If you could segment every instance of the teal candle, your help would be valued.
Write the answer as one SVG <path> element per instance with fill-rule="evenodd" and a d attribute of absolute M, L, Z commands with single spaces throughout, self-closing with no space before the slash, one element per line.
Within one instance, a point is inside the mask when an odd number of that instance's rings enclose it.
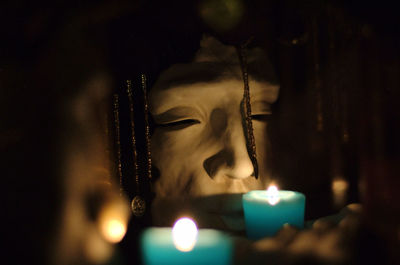
<path fill-rule="evenodd" d="M 229 237 L 223 233 L 212 229 L 199 229 L 194 241 L 190 242 L 193 238 L 193 233 L 184 231 L 181 234 L 181 244 L 177 243 L 173 235 L 173 230 L 170 228 L 149 228 L 144 231 L 141 238 L 142 262 L 147 265 L 165 265 L 169 264 L 174 265 L 189 264 L 193 265 L 202 264 L 211 265 L 215 264 L 224 265 L 232 264 L 232 255 L 233 245 Z"/>
<path fill-rule="evenodd" d="M 287 223 L 298 228 L 304 228 L 304 222 L 305 200 L 305 195 L 299 192 L 283 190 L 278 191 L 275 186 L 275 190 L 257 190 L 251 191 L 243 195 L 242 203 L 243 203 L 246 231 L 248 238 L 253 239 L 259 239 L 264 237 L 273 236 L 280 230 L 283 225 Z"/>

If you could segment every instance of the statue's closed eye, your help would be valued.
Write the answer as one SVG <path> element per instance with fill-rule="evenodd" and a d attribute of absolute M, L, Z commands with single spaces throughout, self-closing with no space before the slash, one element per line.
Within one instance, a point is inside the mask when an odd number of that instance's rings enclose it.
<path fill-rule="evenodd" d="M 194 108 L 188 107 L 176 107 L 157 115 L 153 115 L 154 120 L 157 126 L 165 128 L 172 130 L 179 130 L 200 123 L 200 116 Z"/>
<path fill-rule="evenodd" d="M 193 119 L 183 119 L 185 120 L 173 121 L 175 122 L 170 122 L 159 124 L 157 124 L 158 126 L 175 130 L 178 130 L 183 129 L 190 126 L 200 123 L 200 121 Z"/>
<path fill-rule="evenodd" d="M 271 116 L 271 113 L 267 113 L 265 114 L 257 114 L 251 115 L 252 120 L 258 121 L 265 122 L 269 120 Z"/>
<path fill-rule="evenodd" d="M 272 113 L 271 110 L 271 104 L 270 104 L 265 101 L 256 101 L 252 103 L 252 114 L 251 116 L 252 120 L 264 122 L 268 121 L 270 118 Z"/>

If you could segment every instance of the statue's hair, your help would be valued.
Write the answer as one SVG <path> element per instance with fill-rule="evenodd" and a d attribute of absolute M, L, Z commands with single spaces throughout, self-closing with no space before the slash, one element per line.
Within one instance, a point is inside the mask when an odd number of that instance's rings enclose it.
<path fill-rule="evenodd" d="M 242 79 L 242 71 L 236 47 L 223 44 L 212 36 L 204 35 L 200 43 L 200 48 L 195 55 L 192 63 L 182 63 L 174 64 L 162 73 L 154 86 L 162 89 L 172 86 L 176 86 L 185 83 L 206 82 L 214 80 L 223 80 L 226 78 L 231 78 Z M 270 82 L 272 84 L 278 84 L 273 67 L 266 53 L 260 48 L 252 48 L 247 51 L 247 70 L 252 79 Z"/>
<path fill-rule="evenodd" d="M 236 47 L 223 44 L 214 37 L 208 35 L 204 35 L 200 43 L 200 50 L 195 54 L 194 62 L 199 62 L 218 63 L 223 64 L 232 68 L 237 68 L 239 71 L 240 65 L 239 58 Z M 275 72 L 268 56 L 265 51 L 258 47 L 247 49 L 246 54 L 249 74 L 253 75 L 254 78 L 268 81 L 272 83 L 277 83 Z"/>

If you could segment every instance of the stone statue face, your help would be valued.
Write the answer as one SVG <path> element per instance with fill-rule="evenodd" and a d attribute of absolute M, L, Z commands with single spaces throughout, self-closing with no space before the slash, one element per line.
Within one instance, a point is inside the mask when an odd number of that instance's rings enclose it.
<path fill-rule="evenodd" d="M 250 71 L 249 81 L 254 132 L 256 143 L 259 168 L 259 179 L 254 178 L 254 169 L 246 146 L 245 131 L 241 110 L 244 83 L 234 47 L 225 46 L 209 37 L 202 40 L 201 47 L 192 63 L 172 66 L 162 74 L 150 93 L 149 101 L 151 114 L 158 125 L 152 137 L 152 150 L 153 162 L 160 172 L 160 177 L 155 184 L 156 197 L 152 208 L 155 223 L 159 225 L 171 225 L 180 215 L 188 215 L 194 217 L 200 226 L 232 230 L 243 230 L 243 224 L 241 202 L 241 194 L 254 189 L 265 189 L 269 179 L 267 160 L 267 149 L 268 145 L 266 117 L 271 114 L 271 104 L 277 99 L 279 87 L 269 81 L 261 79 L 259 75 L 253 76 Z M 254 57 L 256 59 L 254 65 L 261 64 L 257 59 L 259 50 Z M 249 53 L 249 70 L 253 59 Z"/>

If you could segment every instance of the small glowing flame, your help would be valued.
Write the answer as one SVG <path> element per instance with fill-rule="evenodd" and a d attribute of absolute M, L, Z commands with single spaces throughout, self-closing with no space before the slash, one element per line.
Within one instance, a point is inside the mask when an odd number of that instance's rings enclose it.
<path fill-rule="evenodd" d="M 126 232 L 126 225 L 122 222 L 120 220 L 112 219 L 110 220 L 109 220 L 103 224 L 103 234 L 104 236 L 109 242 L 114 243 L 121 241 L 124 236 Z"/>
<path fill-rule="evenodd" d="M 129 220 L 129 208 L 124 201 L 113 201 L 103 206 L 103 207 L 99 214 L 98 221 L 100 231 L 104 239 L 111 243 L 117 243 L 122 240 L 126 233 L 128 220 Z"/>
<path fill-rule="evenodd" d="M 348 191 L 349 185 L 348 181 L 341 176 L 337 176 L 333 179 L 331 189 L 332 187 L 333 200 L 334 206 L 337 208 L 342 208 L 346 204 Z"/>
<path fill-rule="evenodd" d="M 174 244 L 177 249 L 183 252 L 187 252 L 192 250 L 196 244 L 198 231 L 196 225 L 192 219 L 184 217 L 176 221 L 172 230 L 172 235 Z"/>
<path fill-rule="evenodd" d="M 267 199 L 269 204 L 273 205 L 277 204 L 280 200 L 279 196 L 279 192 L 278 188 L 274 185 L 271 185 L 267 190 Z"/>
<path fill-rule="evenodd" d="M 341 193 L 347 191 L 349 185 L 347 181 L 343 179 L 337 178 L 333 180 L 332 185 L 332 189 L 334 193 Z"/>

